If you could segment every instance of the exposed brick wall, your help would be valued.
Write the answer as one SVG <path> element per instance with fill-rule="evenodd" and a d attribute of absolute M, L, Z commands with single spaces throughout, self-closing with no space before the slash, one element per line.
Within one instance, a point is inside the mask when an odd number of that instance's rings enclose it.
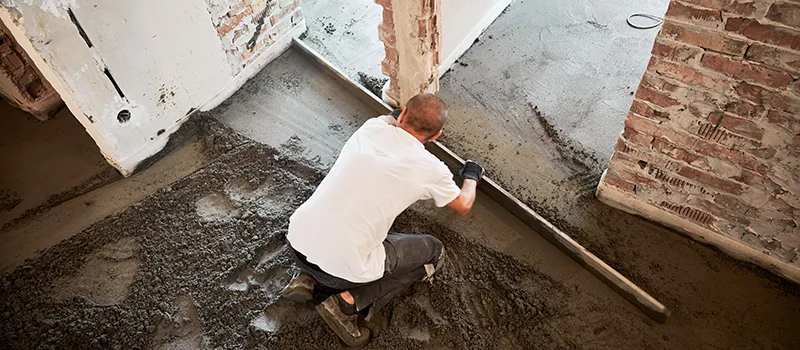
<path fill-rule="evenodd" d="M 703 227 L 796 268 L 800 265 L 800 112 L 800 1 L 734 0 L 672 0 L 668 9 L 665 22 L 655 42 L 648 67 L 639 86 L 601 187 L 610 187 L 623 194 Z"/>
<path fill-rule="evenodd" d="M 226 54 L 234 74 L 239 72 L 279 39 L 302 21 L 303 17 L 300 7 L 299 0 L 206 0 L 207 5 L 214 25 L 222 42 Z"/>
<path fill-rule="evenodd" d="M 402 105 L 412 97 L 422 92 L 438 92 L 438 67 L 440 62 L 439 51 L 441 40 L 440 30 L 441 26 L 441 0 L 374 0 L 383 7 L 382 21 L 378 28 L 379 38 L 385 45 L 385 57 L 382 63 L 382 72 L 390 78 L 390 86 L 386 93 L 392 99 Z M 401 19 L 406 23 L 395 23 Z"/>
<path fill-rule="evenodd" d="M 60 99 L 55 91 L 39 72 L 25 52 L 17 46 L 10 35 L 2 24 L 0 24 L 0 73 L 8 83 L 3 85 L 5 88 L 14 91 L 0 91 L 10 104 L 29 112 L 41 119 L 46 119 L 48 115 L 61 105 Z"/>

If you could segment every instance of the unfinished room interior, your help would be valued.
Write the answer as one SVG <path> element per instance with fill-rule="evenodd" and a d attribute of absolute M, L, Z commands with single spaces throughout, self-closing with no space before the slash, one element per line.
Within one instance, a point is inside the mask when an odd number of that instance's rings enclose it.
<path fill-rule="evenodd" d="M 799 349 L 800 339 L 800 2 L 796 0 L 328 0 L 146 0 L 115 2 L 91 0 L 0 0 L 0 349 L 343 349 Z M 410 261 L 433 248 L 403 247 L 399 242 L 428 242 L 438 243 L 434 259 Z M 353 262 L 375 266 L 378 276 L 356 280 Z M 382 292 L 367 303 L 366 290 Z"/>

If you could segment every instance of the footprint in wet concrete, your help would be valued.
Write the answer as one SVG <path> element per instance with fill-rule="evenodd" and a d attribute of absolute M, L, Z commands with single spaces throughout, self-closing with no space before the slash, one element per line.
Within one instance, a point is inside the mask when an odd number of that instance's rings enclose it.
<path fill-rule="evenodd" d="M 138 271 L 140 263 L 136 256 L 140 247 L 135 237 L 128 237 L 106 245 L 97 250 L 81 268 L 77 274 L 60 278 L 55 284 L 55 298 L 62 300 L 77 297 L 83 298 L 99 306 L 106 306 L 118 304 L 126 298 L 130 291 L 130 286 L 133 282 Z"/>
<path fill-rule="evenodd" d="M 236 215 L 238 211 L 237 205 L 226 195 L 217 193 L 213 193 L 202 198 L 196 202 L 196 212 L 202 221 L 222 221 L 227 220 Z"/>
<path fill-rule="evenodd" d="M 256 331 L 264 332 L 273 334 L 279 332 L 282 328 L 291 327 L 296 324 L 304 324 L 318 319 L 319 317 L 316 311 L 312 308 L 307 307 L 306 305 L 282 299 L 278 299 L 261 312 L 254 318 L 250 322 L 250 326 Z"/>
<path fill-rule="evenodd" d="M 167 350 L 174 349 L 194 349 L 207 348 L 209 344 L 204 344 L 203 331 L 203 326 L 197 311 L 197 309 L 191 296 L 184 295 L 177 298 L 176 302 L 177 312 L 168 318 L 163 319 L 158 325 L 156 332 L 151 344 L 150 348 Z"/>
<path fill-rule="evenodd" d="M 427 327 L 423 326 L 419 326 L 411 329 L 408 333 L 407 338 L 423 342 L 428 342 L 431 338 L 430 332 Z"/>
<path fill-rule="evenodd" d="M 265 313 L 261 313 L 258 317 L 251 321 L 250 325 L 256 329 L 262 331 L 271 333 L 275 333 L 279 330 L 280 325 L 279 321 L 271 317 Z"/>
<path fill-rule="evenodd" d="M 292 276 L 293 272 L 290 267 L 285 258 L 281 259 L 282 253 L 288 252 L 288 246 L 279 240 L 274 240 L 265 246 L 256 250 L 256 254 L 257 258 L 245 264 L 233 272 L 223 285 L 226 289 L 241 292 L 248 291 L 251 287 L 258 286 L 265 291 L 268 295 L 275 296 L 287 285 Z"/>

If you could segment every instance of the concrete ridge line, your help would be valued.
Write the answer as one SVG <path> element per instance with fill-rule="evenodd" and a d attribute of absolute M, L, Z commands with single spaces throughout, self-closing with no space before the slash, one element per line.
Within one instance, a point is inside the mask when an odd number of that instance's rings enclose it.
<path fill-rule="evenodd" d="M 480 184 L 479 189 L 548 241 L 592 273 L 623 297 L 641 310 L 651 318 L 661 323 L 666 321 L 671 312 L 668 308 L 617 271 L 586 249 L 510 193 L 488 177 L 484 176 Z M 312 48 L 296 37 L 293 42 L 294 46 L 314 62 L 323 67 L 328 74 L 340 80 L 343 86 L 363 101 L 379 111 L 384 110 L 388 113 L 394 110 L 370 92 L 347 76 Z M 426 144 L 426 148 L 449 166 L 452 170 L 460 168 L 464 164 L 464 160 L 439 142 L 435 141 Z"/>

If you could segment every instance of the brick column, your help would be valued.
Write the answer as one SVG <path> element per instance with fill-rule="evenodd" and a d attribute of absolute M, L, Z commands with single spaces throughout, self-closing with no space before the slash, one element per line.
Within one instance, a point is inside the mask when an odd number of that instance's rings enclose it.
<path fill-rule="evenodd" d="M 672 0 L 663 27 L 656 40 L 649 65 L 639 86 L 611 161 L 598 189 L 598 197 L 605 202 L 678 228 L 701 240 L 711 243 L 740 258 L 754 262 L 796 281 L 800 279 L 800 80 L 800 3 L 769 0 L 744 1 Z"/>
<path fill-rule="evenodd" d="M 441 19 L 441 0 L 413 0 L 409 1 L 395 0 L 376 0 L 383 8 L 383 22 L 378 26 L 380 40 L 385 44 L 385 57 L 382 63 L 382 70 L 390 79 L 389 87 L 386 91 L 386 95 L 397 104 L 402 105 L 415 95 L 424 92 L 438 92 L 439 87 L 438 74 Z"/>

